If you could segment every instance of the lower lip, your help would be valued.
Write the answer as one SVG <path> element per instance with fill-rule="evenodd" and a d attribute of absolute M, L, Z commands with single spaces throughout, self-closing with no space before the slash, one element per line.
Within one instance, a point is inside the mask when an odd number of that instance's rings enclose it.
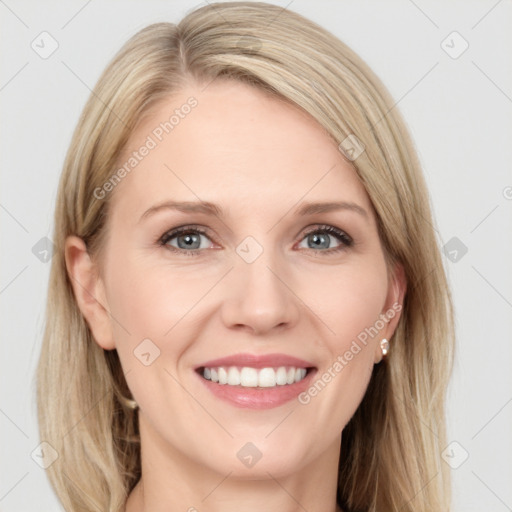
<path fill-rule="evenodd" d="M 302 392 L 308 388 L 313 377 L 317 369 L 311 369 L 301 381 L 288 385 L 277 385 L 274 387 L 253 387 L 233 386 L 226 384 L 218 384 L 204 378 L 201 375 L 197 374 L 199 378 L 210 391 L 219 398 L 237 407 L 253 409 L 269 409 L 277 407 L 295 398 Z"/>

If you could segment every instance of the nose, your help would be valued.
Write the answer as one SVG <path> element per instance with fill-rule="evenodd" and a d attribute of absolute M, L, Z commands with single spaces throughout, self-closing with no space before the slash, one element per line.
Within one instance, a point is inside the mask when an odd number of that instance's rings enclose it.
<path fill-rule="evenodd" d="M 277 330 L 286 329 L 296 325 L 300 316 L 300 300 L 294 292 L 292 279 L 283 264 L 279 264 L 266 250 L 255 262 L 248 263 L 241 258 L 235 261 L 234 267 L 227 277 L 225 284 L 225 298 L 223 302 L 221 312 L 224 325 L 231 329 L 245 330 L 254 334 L 262 334 Z"/>

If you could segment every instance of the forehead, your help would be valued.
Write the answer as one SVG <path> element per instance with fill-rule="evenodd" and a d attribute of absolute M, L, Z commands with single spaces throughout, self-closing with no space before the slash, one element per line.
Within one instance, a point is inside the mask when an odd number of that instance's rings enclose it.
<path fill-rule="evenodd" d="M 206 86 L 190 85 L 154 106 L 135 130 L 118 162 L 118 167 L 125 166 L 129 171 L 115 190 L 114 204 L 119 202 L 119 208 L 139 212 L 155 203 L 170 199 L 211 201 L 254 214 L 256 207 L 260 213 L 279 207 L 280 211 L 287 205 L 298 204 L 302 200 L 356 201 L 371 210 L 369 198 L 351 163 L 344 159 L 335 142 L 328 136 L 323 127 L 299 108 L 273 97 L 251 86 L 236 81 L 220 81 Z"/>

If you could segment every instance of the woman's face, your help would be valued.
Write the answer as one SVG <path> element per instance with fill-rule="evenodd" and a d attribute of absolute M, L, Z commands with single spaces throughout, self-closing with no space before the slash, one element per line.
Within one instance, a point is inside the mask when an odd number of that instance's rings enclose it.
<path fill-rule="evenodd" d="M 277 476 L 296 471 L 328 453 L 338 455 L 340 434 L 363 398 L 374 364 L 381 359 L 380 339 L 391 337 L 399 316 L 396 306 L 403 296 L 403 282 L 389 280 L 371 202 L 353 167 L 319 125 L 302 112 L 240 82 L 214 82 L 204 89 L 192 85 L 161 104 L 137 127 L 119 163 L 121 182 L 98 191 L 99 200 L 112 199 L 101 276 L 91 288 L 100 303 L 82 308 L 97 342 L 105 349 L 116 349 L 138 409 L 144 447 L 225 474 Z M 213 382 L 202 376 L 204 366 L 208 378 L 229 379 L 228 383 Z"/>

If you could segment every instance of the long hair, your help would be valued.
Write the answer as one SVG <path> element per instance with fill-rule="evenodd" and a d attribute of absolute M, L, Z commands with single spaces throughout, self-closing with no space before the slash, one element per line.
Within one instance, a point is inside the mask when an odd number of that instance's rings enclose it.
<path fill-rule="evenodd" d="M 116 351 L 105 351 L 94 342 L 89 328 L 76 303 L 64 258 L 64 242 L 69 234 L 83 238 L 91 255 L 101 254 L 110 196 L 98 201 L 94 194 L 115 172 L 116 163 L 133 130 L 152 107 L 191 81 L 205 85 L 217 78 L 242 81 L 303 109 L 325 129 L 326 135 L 345 148 L 346 141 L 357 140 L 364 150 L 352 163 L 375 209 L 380 237 L 389 267 L 396 263 L 403 265 L 408 285 L 400 321 L 390 342 L 392 349 L 384 362 L 375 366 L 368 389 L 358 409 L 343 430 L 337 494 L 338 503 L 348 512 L 398 511 L 409 512 L 447 511 L 450 506 L 449 468 L 440 460 L 445 444 L 445 395 L 453 364 L 454 340 L 453 305 L 434 230 L 429 196 L 415 149 L 405 124 L 388 91 L 362 59 L 331 33 L 296 13 L 264 2 L 214 3 L 190 12 L 179 24 L 159 23 L 146 27 L 128 40 L 104 71 L 82 112 L 65 159 L 56 201 L 54 239 L 56 249 L 50 272 L 44 337 L 37 373 L 38 416 L 41 439 L 51 444 L 60 456 L 46 471 L 58 497 L 67 511 L 93 510 L 118 512 L 141 475 L 140 442 L 136 412 L 125 403 L 129 392 Z"/>

